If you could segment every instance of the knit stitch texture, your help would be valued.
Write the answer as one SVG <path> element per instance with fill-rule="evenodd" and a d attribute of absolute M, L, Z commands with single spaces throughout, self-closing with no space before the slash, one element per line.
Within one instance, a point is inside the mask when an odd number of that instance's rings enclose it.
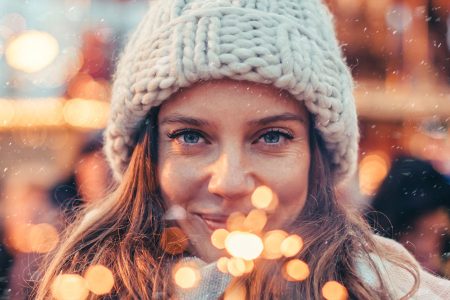
<path fill-rule="evenodd" d="M 350 73 L 343 59 L 334 31 L 331 15 L 325 5 L 318 0 L 165 0 L 150 2 L 150 9 L 130 39 L 118 64 L 113 87 L 110 119 L 105 134 L 105 152 L 116 179 L 120 180 L 128 165 L 131 154 L 136 142 L 135 137 L 150 109 L 160 105 L 174 93 L 197 82 L 225 78 L 268 84 L 287 91 L 298 101 L 302 101 L 314 119 L 315 127 L 323 138 L 332 163 L 335 182 L 339 182 L 355 170 L 357 155 L 358 131 L 355 107 L 352 93 L 353 85 Z"/>

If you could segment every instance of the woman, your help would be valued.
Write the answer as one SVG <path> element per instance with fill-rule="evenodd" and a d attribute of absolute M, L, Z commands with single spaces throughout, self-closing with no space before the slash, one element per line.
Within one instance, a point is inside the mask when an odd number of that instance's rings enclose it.
<path fill-rule="evenodd" d="M 175 298 L 213 299 L 223 297 L 230 282 L 244 288 L 248 299 L 320 299 L 322 286 L 330 280 L 341 281 L 351 299 L 377 299 L 406 298 L 425 291 L 437 299 L 444 299 L 448 283 L 426 274 L 426 280 L 432 280 L 439 289 L 424 289 L 423 272 L 402 247 L 390 241 L 372 236 L 367 226 L 354 212 L 349 212 L 336 202 L 334 187 L 355 170 L 358 134 L 350 74 L 342 59 L 328 11 L 319 0 L 291 1 L 227 1 L 174 1 L 153 1 L 149 12 L 131 38 L 119 63 L 114 83 L 111 116 L 105 136 L 105 151 L 119 185 L 112 195 L 88 210 L 72 228 L 45 269 L 36 298 L 43 299 L 48 296 L 55 279 L 60 272 L 83 274 L 89 265 L 100 264 L 107 266 L 114 273 L 115 283 L 112 293 L 115 297 L 134 299 Z M 236 213 L 249 214 L 252 207 L 251 197 L 254 190 L 264 185 L 277 196 L 278 206 L 268 213 L 265 230 L 280 229 L 301 236 L 305 245 L 295 256 L 308 264 L 310 273 L 304 281 L 287 281 L 280 275 L 287 257 L 273 260 L 256 258 L 253 271 L 234 278 L 217 270 L 215 261 L 225 253 L 211 245 L 210 238 L 215 230 L 224 228 L 229 217 Z M 201 280 L 194 289 L 180 289 L 171 280 L 171 268 L 180 261 L 201 260 Z M 182 255 L 166 253 L 162 246 L 164 229 L 174 220 L 190 241 Z"/>

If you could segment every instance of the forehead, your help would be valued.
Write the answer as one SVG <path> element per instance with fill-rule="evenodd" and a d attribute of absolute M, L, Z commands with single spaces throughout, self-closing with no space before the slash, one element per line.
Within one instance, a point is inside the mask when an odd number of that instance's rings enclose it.
<path fill-rule="evenodd" d="M 159 113 L 160 116 L 172 113 L 183 114 L 193 114 L 203 118 L 223 116 L 230 114 L 237 118 L 240 116 L 247 117 L 264 116 L 272 114 L 279 114 L 287 112 L 298 114 L 306 119 L 307 113 L 303 103 L 295 99 L 288 93 L 273 86 L 243 81 L 237 81 L 225 79 L 197 83 L 192 86 L 179 91 L 163 104 Z"/>

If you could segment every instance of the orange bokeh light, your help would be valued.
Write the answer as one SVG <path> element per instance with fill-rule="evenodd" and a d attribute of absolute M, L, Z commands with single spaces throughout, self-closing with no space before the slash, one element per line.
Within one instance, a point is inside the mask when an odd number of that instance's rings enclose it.
<path fill-rule="evenodd" d="M 244 230 L 244 223 L 246 218 L 244 214 L 240 212 L 235 212 L 231 214 L 230 214 L 227 220 L 227 229 L 230 231 L 235 231 Z"/>
<path fill-rule="evenodd" d="M 273 201 L 274 195 L 271 189 L 266 186 L 260 186 L 256 188 L 251 197 L 251 201 L 255 208 L 264 209 L 269 207 L 272 201 Z"/>
<path fill-rule="evenodd" d="M 292 259 L 285 264 L 283 270 L 283 274 L 286 280 L 291 281 L 302 281 L 306 279 L 309 275 L 310 273 L 308 265 L 304 262 L 298 259 Z"/>
<path fill-rule="evenodd" d="M 230 274 L 236 277 L 242 276 L 245 273 L 246 269 L 246 265 L 244 260 L 240 258 L 235 257 L 231 257 L 233 258 L 228 259 L 227 264 L 227 269 Z"/>
<path fill-rule="evenodd" d="M 264 236 L 263 240 L 264 246 L 263 257 L 267 259 L 277 259 L 281 257 L 282 257 L 281 249 L 281 245 L 282 243 L 288 235 L 287 233 L 281 230 L 274 230 L 267 232 Z"/>
<path fill-rule="evenodd" d="M 303 241 L 301 237 L 295 234 L 289 236 L 283 240 L 280 246 L 280 253 L 286 257 L 290 257 L 294 256 L 302 249 L 303 245 Z"/>
<path fill-rule="evenodd" d="M 224 249 L 225 247 L 225 240 L 229 233 L 226 229 L 216 229 L 211 236 L 211 242 L 213 245 L 215 247 L 219 249 Z"/>
<path fill-rule="evenodd" d="M 372 153 L 367 155 L 360 161 L 359 166 L 359 181 L 360 189 L 362 193 L 367 195 L 371 195 L 375 193 L 381 183 L 387 174 L 389 170 L 389 166 L 388 159 L 385 154 L 379 153 Z"/>
<path fill-rule="evenodd" d="M 188 263 L 181 263 L 177 265 L 176 265 L 173 271 L 173 278 L 176 284 L 180 287 L 184 289 L 190 289 L 198 285 L 198 284 L 200 280 L 200 273 L 197 265 Z"/>
<path fill-rule="evenodd" d="M 267 222 L 267 215 L 265 211 L 260 209 L 253 209 L 247 216 L 244 221 L 243 225 L 245 229 L 251 232 L 255 232 L 257 233 L 262 231 Z"/>
<path fill-rule="evenodd" d="M 343 285 L 336 281 L 329 281 L 323 286 L 322 290 L 322 294 L 323 296 L 326 300 L 344 300 L 348 299 L 349 295 L 347 290 Z"/>
<path fill-rule="evenodd" d="M 97 295 L 102 295 L 110 293 L 114 285 L 114 278 L 112 272 L 106 267 L 102 265 L 93 265 L 95 266 L 90 266 L 87 270 L 84 275 L 85 280 L 90 291 Z"/>
<path fill-rule="evenodd" d="M 228 260 L 230 260 L 226 257 L 222 257 L 217 260 L 217 267 L 219 270 L 220 271 L 224 273 L 228 273 L 228 269 L 227 264 L 228 266 Z"/>
<path fill-rule="evenodd" d="M 85 279 L 79 275 L 75 274 L 62 274 L 57 276 L 52 284 L 51 288 L 52 296 L 57 300 L 83 300 L 88 297 L 89 293 Z"/>

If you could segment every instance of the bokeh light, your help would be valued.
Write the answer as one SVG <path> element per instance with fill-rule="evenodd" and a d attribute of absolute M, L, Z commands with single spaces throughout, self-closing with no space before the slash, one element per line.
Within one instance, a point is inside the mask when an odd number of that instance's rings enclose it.
<path fill-rule="evenodd" d="M 53 225 L 46 223 L 43 223 L 30 226 L 29 231 L 27 235 L 28 242 L 31 252 L 41 253 L 45 253 L 49 252 L 55 248 L 59 241 L 59 237 L 58 233 L 56 229 Z"/>
<path fill-rule="evenodd" d="M 227 262 L 227 269 L 230 274 L 236 277 L 242 276 L 245 273 L 246 269 L 246 265 L 244 260 L 240 258 L 236 257 L 231 257 Z"/>
<path fill-rule="evenodd" d="M 64 108 L 64 118 L 67 123 L 72 126 L 91 129 L 100 129 L 104 127 L 107 121 L 109 109 L 108 103 L 100 101 L 75 98 L 67 101 Z"/>
<path fill-rule="evenodd" d="M 247 216 L 244 221 L 243 225 L 246 230 L 257 233 L 262 231 L 267 222 L 267 215 L 265 211 L 261 209 L 253 209 Z"/>
<path fill-rule="evenodd" d="M 271 189 L 266 186 L 260 186 L 256 188 L 251 197 L 251 201 L 254 207 L 261 209 L 264 209 L 269 207 L 274 198 L 274 195 Z"/>
<path fill-rule="evenodd" d="M 188 239 L 185 233 L 178 227 L 170 227 L 164 229 L 161 239 L 161 248 L 168 253 L 173 254 L 179 254 L 185 251 L 188 245 Z"/>
<path fill-rule="evenodd" d="M 310 273 L 308 265 L 304 262 L 298 259 L 293 259 L 287 262 L 286 262 L 283 268 L 283 274 L 286 280 L 291 281 L 302 281 L 306 279 L 309 275 Z"/>
<path fill-rule="evenodd" d="M 263 240 L 264 246 L 263 257 L 267 259 L 276 259 L 281 258 L 283 254 L 281 252 L 281 245 L 282 243 L 288 235 L 287 233 L 281 230 L 273 230 L 268 232 L 264 235 Z"/>
<path fill-rule="evenodd" d="M 225 291 L 223 299 L 226 300 L 246 300 L 247 291 L 246 290 L 245 286 L 239 283 L 231 283 Z"/>
<path fill-rule="evenodd" d="M 263 249 L 263 245 L 262 241 L 260 237 L 256 235 L 251 233 L 238 231 L 230 232 L 225 241 L 225 248 L 232 256 L 240 258 L 247 260 L 252 260 L 258 257 L 262 253 Z"/>
<path fill-rule="evenodd" d="M 73 274 L 62 274 L 57 276 L 52 284 L 51 288 L 52 296 L 57 300 L 83 300 L 88 297 L 89 293 L 85 279 L 79 275 Z"/>
<path fill-rule="evenodd" d="M 75 98 L 92 99 L 104 101 L 108 100 L 109 96 L 109 85 L 106 80 L 96 80 L 89 75 L 84 73 L 81 73 L 74 77 L 69 84 L 67 92 L 70 98 Z"/>
<path fill-rule="evenodd" d="M 381 153 L 369 153 L 360 161 L 359 166 L 359 181 L 360 189 L 362 193 L 367 195 L 371 195 L 375 193 L 381 183 L 387 174 L 389 170 L 389 166 L 388 159 Z"/>
<path fill-rule="evenodd" d="M 33 31 L 26 31 L 9 40 L 6 47 L 5 56 L 6 60 L 10 66 L 18 70 L 30 73 L 38 72 L 52 63 L 59 53 L 59 45 L 57 40 L 51 35 L 49 33 L 32 30 Z"/>
<path fill-rule="evenodd" d="M 4 100 L 0 100 L 0 108 L 1 106 L 0 113 L 0 127 L 4 127 L 9 126 L 14 118 L 15 114 L 15 107 L 10 101 Z"/>
<path fill-rule="evenodd" d="M 235 213 L 230 214 L 228 218 L 226 223 L 227 225 L 227 229 L 230 231 L 235 231 L 244 230 L 244 223 L 246 218 L 244 214 L 240 212 L 233 212 Z"/>
<path fill-rule="evenodd" d="M 224 273 L 228 273 L 228 260 L 230 260 L 226 257 L 222 257 L 217 260 L 217 266 L 218 270 Z"/>
<path fill-rule="evenodd" d="M 106 267 L 102 265 L 93 265 L 88 268 L 84 275 L 84 278 L 87 284 L 88 289 L 97 295 L 102 295 L 110 293 L 114 285 L 114 278 L 112 272 Z"/>
<path fill-rule="evenodd" d="M 348 299 L 349 295 L 347 290 L 343 285 L 336 281 L 329 281 L 323 286 L 322 290 L 322 294 L 323 296 L 326 300 L 344 300 Z"/>
<path fill-rule="evenodd" d="M 224 249 L 225 247 L 225 240 L 229 233 L 226 229 L 216 229 L 211 236 L 211 242 L 213 245 L 215 247 L 219 249 Z"/>
<path fill-rule="evenodd" d="M 196 264 L 192 263 L 185 263 L 183 262 L 176 265 L 173 270 L 173 278 L 176 284 L 180 287 L 184 289 L 189 289 L 193 288 L 198 285 L 201 278 L 200 273 Z"/>
<path fill-rule="evenodd" d="M 59 235 L 56 229 L 53 225 L 47 223 L 33 224 L 28 224 L 17 224 L 9 229 L 10 233 L 6 242 L 14 249 L 23 253 L 46 253 L 51 251 L 55 248 L 59 241 Z"/>
<path fill-rule="evenodd" d="M 289 236 L 283 240 L 280 246 L 280 253 L 286 257 L 290 257 L 294 256 L 302 249 L 303 245 L 303 241 L 301 237 L 297 235 L 294 234 Z"/>
<path fill-rule="evenodd" d="M 253 270 L 255 265 L 254 261 L 250 260 L 251 261 L 245 260 L 244 259 L 245 267 L 244 273 L 249 273 Z"/>

